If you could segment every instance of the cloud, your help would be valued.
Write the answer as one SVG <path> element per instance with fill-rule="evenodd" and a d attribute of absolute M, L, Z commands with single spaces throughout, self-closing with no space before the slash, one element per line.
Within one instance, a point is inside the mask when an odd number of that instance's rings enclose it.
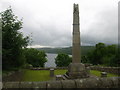
<path fill-rule="evenodd" d="M 82 35 L 83 43 L 96 44 L 94 43 L 102 42 L 108 44 L 117 44 L 118 42 L 118 20 L 117 16 L 118 18 L 116 11 L 117 13 L 117 9 L 113 9 L 111 10 L 103 11 L 99 13 L 96 15 L 97 19 L 97 20 L 91 23 L 91 26 L 88 27 L 88 31 L 84 34 Z"/>
<path fill-rule="evenodd" d="M 38 48 L 39 45 L 44 47 L 45 46 L 59 47 L 62 46 L 71 46 L 72 44 L 72 35 L 73 7 L 73 3 L 78 3 L 79 5 L 80 17 L 80 21 L 81 41 L 82 45 L 94 45 L 99 42 L 103 42 L 107 44 L 116 44 L 118 39 L 117 19 L 117 4 L 118 0 L 36 0 L 38 1 L 30 0 L 1 0 L 0 3 L 0 11 L 2 11 L 6 9 L 10 5 L 11 5 L 14 12 L 19 18 L 23 18 L 23 27 L 21 31 L 22 31 L 25 36 L 27 35 L 31 35 L 29 34 L 32 33 L 32 37 L 33 41 L 32 45 L 37 46 Z"/>

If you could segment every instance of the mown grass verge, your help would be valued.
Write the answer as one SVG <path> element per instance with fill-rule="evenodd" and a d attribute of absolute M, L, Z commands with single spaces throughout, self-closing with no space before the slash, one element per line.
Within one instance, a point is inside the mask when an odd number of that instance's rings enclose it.
<path fill-rule="evenodd" d="M 22 81 L 49 81 L 51 79 L 49 74 L 49 70 L 25 70 L 25 74 L 23 76 Z M 101 76 L 101 72 L 100 71 L 92 70 L 91 69 L 90 74 L 100 77 Z M 67 70 L 55 70 L 55 75 L 65 74 Z M 108 77 L 117 77 L 118 75 L 108 73 Z"/>
<path fill-rule="evenodd" d="M 93 75 L 100 77 L 101 75 L 101 71 L 94 70 L 90 70 L 90 73 Z M 119 76 L 114 74 L 108 73 L 107 73 L 107 77 L 117 77 Z"/>

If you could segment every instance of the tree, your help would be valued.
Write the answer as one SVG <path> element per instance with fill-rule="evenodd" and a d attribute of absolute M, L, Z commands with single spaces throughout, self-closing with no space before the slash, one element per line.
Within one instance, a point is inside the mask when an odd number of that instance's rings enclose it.
<path fill-rule="evenodd" d="M 105 48 L 107 48 L 107 51 L 106 49 L 107 53 L 105 57 L 107 57 L 107 59 L 104 59 L 104 56 L 102 61 L 104 62 L 102 63 L 105 64 L 107 66 L 118 66 L 119 65 L 118 62 L 119 62 L 118 57 L 118 49 L 117 45 L 109 45 Z"/>
<path fill-rule="evenodd" d="M 88 53 L 87 57 L 88 55 L 89 60 L 91 63 L 96 65 L 97 64 L 102 64 L 102 60 L 101 62 L 103 56 L 106 54 L 106 47 L 104 43 L 99 43 L 97 44 L 96 45 L 95 50 L 94 50 L 89 53 Z"/>
<path fill-rule="evenodd" d="M 58 67 L 65 67 L 69 65 L 72 60 L 71 56 L 70 58 L 69 55 L 62 53 L 60 55 L 59 53 L 55 59 L 55 62 Z"/>
<path fill-rule="evenodd" d="M 2 22 L 2 63 L 3 69 L 7 69 L 19 67 L 23 65 L 25 63 L 25 59 L 23 59 L 24 55 L 23 54 L 23 48 L 24 48 L 28 45 L 29 39 L 29 37 L 23 37 L 23 34 L 19 31 L 22 27 L 22 20 L 18 20 L 18 17 L 14 15 L 11 8 L 10 8 L 5 11 L 0 13 L 2 19 L 1 24 Z"/>
<path fill-rule="evenodd" d="M 45 62 L 47 62 L 46 56 L 47 56 L 44 51 L 40 51 L 36 49 L 32 48 L 27 48 L 24 50 L 26 61 L 27 63 L 32 65 L 34 67 L 44 67 Z"/>
<path fill-rule="evenodd" d="M 87 58 L 89 62 L 90 60 L 90 63 L 97 65 L 95 64 L 101 64 L 107 66 L 120 66 L 119 64 L 120 64 L 119 60 L 118 56 L 119 58 L 119 54 L 117 45 L 106 45 L 103 43 L 99 43 L 95 45 L 97 46 L 96 47 L 95 50 L 92 51 L 87 54 Z"/>
<path fill-rule="evenodd" d="M 89 59 L 84 55 L 81 57 L 81 62 L 84 63 L 89 63 Z"/>

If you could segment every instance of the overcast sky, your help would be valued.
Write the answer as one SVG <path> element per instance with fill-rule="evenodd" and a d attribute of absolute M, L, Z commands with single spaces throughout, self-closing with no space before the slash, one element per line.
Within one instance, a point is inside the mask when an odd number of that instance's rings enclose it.
<path fill-rule="evenodd" d="M 32 46 L 37 47 L 45 47 L 49 46 L 51 47 L 55 47 L 72 46 L 72 33 L 73 10 L 73 4 L 75 3 L 79 4 L 80 22 L 80 30 L 81 44 L 84 45 L 94 45 L 99 42 L 102 42 L 108 44 L 117 44 L 118 42 L 118 1 L 120 0 L 0 0 L 0 12 L 5 10 L 10 6 L 12 7 L 14 14 L 18 16 L 19 19 L 23 18 L 23 27 L 21 30 L 25 36 L 27 35 L 31 35 L 32 37 L 32 42 L 33 40 Z"/>

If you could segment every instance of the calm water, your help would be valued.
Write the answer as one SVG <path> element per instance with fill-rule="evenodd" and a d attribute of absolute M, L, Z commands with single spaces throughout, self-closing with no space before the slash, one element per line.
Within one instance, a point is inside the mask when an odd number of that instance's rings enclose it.
<path fill-rule="evenodd" d="M 45 67 L 56 67 L 55 60 L 55 59 L 57 55 L 58 54 L 53 54 L 47 53 L 47 57 L 48 61 L 45 63 Z"/>
<path fill-rule="evenodd" d="M 55 61 L 55 57 L 56 58 L 58 54 L 45 53 L 47 54 L 47 59 L 49 60 L 45 63 L 45 67 L 56 67 Z M 68 55 L 71 56 L 73 55 Z"/>

